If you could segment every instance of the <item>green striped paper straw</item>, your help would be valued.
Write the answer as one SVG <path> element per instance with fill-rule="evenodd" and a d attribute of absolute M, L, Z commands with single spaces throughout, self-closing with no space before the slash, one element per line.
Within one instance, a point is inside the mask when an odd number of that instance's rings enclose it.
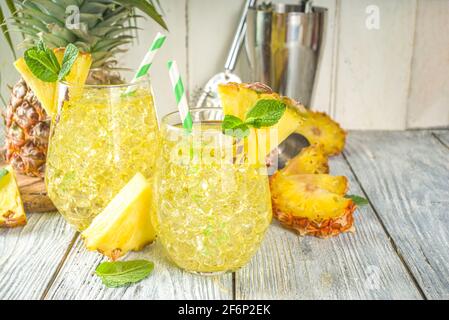
<path fill-rule="evenodd" d="M 193 122 L 189 109 L 186 94 L 176 61 L 169 61 L 168 64 L 169 74 L 175 96 L 176 101 L 180 115 L 183 126 L 187 131 L 192 132 Z"/>
<path fill-rule="evenodd" d="M 152 62 L 159 49 L 161 48 L 164 43 L 166 39 L 166 36 L 165 36 L 159 32 L 158 32 L 156 36 L 153 41 L 151 46 L 140 65 L 138 70 L 133 79 L 130 83 L 135 83 L 136 81 L 142 77 L 147 75 L 152 64 Z M 129 88 L 128 87 L 127 93 L 128 93 L 133 89 Z"/>

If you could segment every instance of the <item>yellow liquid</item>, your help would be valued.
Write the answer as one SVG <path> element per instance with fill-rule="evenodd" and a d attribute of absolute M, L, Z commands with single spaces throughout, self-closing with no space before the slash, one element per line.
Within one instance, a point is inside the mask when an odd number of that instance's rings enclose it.
<path fill-rule="evenodd" d="M 85 229 L 96 215 L 100 213 L 125 184 L 138 172 L 152 180 L 156 158 L 158 141 L 158 128 L 153 103 L 152 93 L 149 89 L 139 88 L 134 94 L 122 96 L 124 89 L 111 95 L 110 90 L 86 89 L 78 100 L 65 102 L 63 109 L 54 128 L 54 133 L 50 141 L 46 172 L 46 182 L 49 195 L 55 205 L 68 222 L 80 230 Z"/>
<path fill-rule="evenodd" d="M 177 150 L 180 145 L 168 139 L 163 134 L 162 143 L 162 160 L 158 169 L 158 217 L 159 223 L 158 238 L 162 243 L 169 257 L 181 268 L 194 272 L 209 273 L 235 270 L 246 264 L 258 249 L 272 218 L 271 201 L 268 178 L 259 167 L 220 161 L 220 153 L 203 140 L 193 153 L 219 157 L 218 162 L 210 161 L 205 164 L 200 161 L 195 164 L 181 164 L 171 158 L 174 154 L 180 154 L 184 151 Z M 202 126 L 200 130 L 215 130 L 215 136 L 221 125 L 213 124 Z"/>

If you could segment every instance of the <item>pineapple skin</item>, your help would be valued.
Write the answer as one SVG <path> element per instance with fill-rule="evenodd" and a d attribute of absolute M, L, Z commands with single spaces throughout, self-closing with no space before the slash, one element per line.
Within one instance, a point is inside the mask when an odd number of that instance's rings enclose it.
<path fill-rule="evenodd" d="M 8 175 L 1 178 L 0 181 L 0 227 L 9 228 L 13 228 L 26 225 L 27 220 L 22 201 L 20 195 L 19 189 L 16 181 L 14 172 L 11 166 L 4 168 L 9 171 Z"/>
<path fill-rule="evenodd" d="M 12 166 L 16 172 L 30 176 L 39 177 L 44 177 L 45 166 L 50 130 L 50 121 L 45 110 L 31 89 L 22 78 L 12 89 L 9 103 L 3 115 L 5 126 L 5 150 L 6 148 L 5 159 Z"/>

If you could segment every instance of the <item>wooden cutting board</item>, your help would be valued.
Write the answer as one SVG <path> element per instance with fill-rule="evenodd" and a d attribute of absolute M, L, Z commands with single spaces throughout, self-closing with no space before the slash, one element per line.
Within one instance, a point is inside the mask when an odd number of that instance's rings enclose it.
<path fill-rule="evenodd" d="M 43 178 L 30 177 L 16 173 L 17 180 L 22 199 L 24 206 L 25 211 L 28 213 L 44 213 L 57 211 L 51 200 L 49 198 L 47 194 L 45 183 Z M 6 166 L 4 159 L 0 153 L 0 168 Z"/>

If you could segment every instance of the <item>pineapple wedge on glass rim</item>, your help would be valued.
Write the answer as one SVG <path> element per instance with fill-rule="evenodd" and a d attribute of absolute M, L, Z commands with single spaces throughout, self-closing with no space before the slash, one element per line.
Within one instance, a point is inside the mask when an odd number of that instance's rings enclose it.
<path fill-rule="evenodd" d="M 57 110 L 58 90 L 57 92 L 58 82 L 45 82 L 37 78 L 28 67 L 23 57 L 20 57 L 14 64 L 16 68 L 22 77 L 41 103 L 47 114 L 52 118 L 56 115 Z M 92 58 L 90 54 L 80 52 L 65 80 L 70 83 L 80 84 L 80 88 L 86 82 L 92 62 Z M 55 54 L 61 64 L 65 52 L 65 48 L 54 49 Z"/>
<path fill-rule="evenodd" d="M 113 260 L 116 260 L 130 251 L 138 251 L 148 244 L 154 241 L 156 237 L 156 231 L 152 219 L 154 217 L 151 185 L 142 174 L 137 173 L 113 199 L 100 214 L 96 216 L 88 228 L 81 233 L 88 250 L 97 251 Z"/>
<path fill-rule="evenodd" d="M 15 174 L 11 166 L 8 166 L 4 168 L 0 168 L 0 227 L 4 227 L 11 228 L 25 225 L 27 222 L 26 216 L 20 194 L 18 186 L 16 181 Z"/>
<path fill-rule="evenodd" d="M 243 84 L 231 83 L 219 85 L 218 90 L 223 110 L 225 115 L 232 115 L 244 120 L 247 112 L 260 100 L 277 100 L 285 103 L 287 107 L 282 117 L 276 125 L 267 128 L 251 129 L 250 136 L 246 139 L 246 143 L 257 141 L 257 148 L 251 147 L 247 147 L 251 151 L 248 157 L 252 159 L 257 159 L 257 163 L 265 163 L 266 156 L 291 134 L 294 133 L 302 121 L 301 112 L 305 112 L 305 107 L 293 100 L 286 97 L 282 97 L 278 94 L 273 92 L 271 88 L 261 83 Z"/>

